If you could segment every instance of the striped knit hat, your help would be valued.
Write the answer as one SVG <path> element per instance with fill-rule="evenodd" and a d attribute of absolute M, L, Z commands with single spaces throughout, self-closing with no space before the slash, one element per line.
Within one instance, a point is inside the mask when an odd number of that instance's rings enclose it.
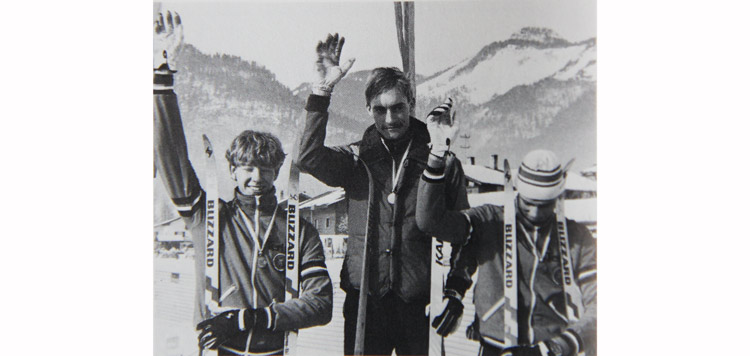
<path fill-rule="evenodd" d="M 525 156 L 516 176 L 515 185 L 520 195 L 527 199 L 542 200 L 550 200 L 555 199 L 564 191 L 565 173 L 558 158 L 553 152 L 545 150 L 535 150 L 530 152 Z"/>

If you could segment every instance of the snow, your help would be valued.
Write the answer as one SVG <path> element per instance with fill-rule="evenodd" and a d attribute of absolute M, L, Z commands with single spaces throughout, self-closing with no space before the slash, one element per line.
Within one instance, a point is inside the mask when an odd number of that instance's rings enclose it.
<path fill-rule="evenodd" d="M 569 199 L 565 200 L 565 207 L 566 217 L 579 222 L 593 222 L 597 221 L 596 205 L 597 199 L 595 198 L 589 198 L 587 199 Z M 469 206 L 474 207 L 488 204 L 502 206 L 503 204 L 503 196 L 504 192 L 489 192 L 485 193 L 468 194 Z"/>
<path fill-rule="evenodd" d="M 487 184 L 504 185 L 504 172 L 496 170 L 482 166 L 474 165 L 464 165 L 463 167 L 465 175 L 469 178 Z"/>
<path fill-rule="evenodd" d="M 501 171 L 488 168 L 483 166 L 471 165 L 465 165 L 463 168 L 466 176 L 474 180 L 487 184 L 492 184 L 504 186 L 504 173 Z M 566 189 L 569 190 L 584 191 L 595 192 L 597 189 L 597 184 L 594 180 L 587 178 L 576 172 L 569 171 L 566 180 Z M 512 174 L 514 177 L 518 169 L 512 169 Z"/>
<path fill-rule="evenodd" d="M 591 60 L 596 58 L 595 48 L 588 48 L 585 44 L 561 48 L 553 48 L 541 49 L 530 47 L 520 47 L 513 45 L 500 49 L 492 56 L 479 62 L 471 71 L 455 76 L 457 71 L 464 67 L 468 63 L 469 59 L 462 61 L 446 72 L 419 85 L 416 91 L 428 97 L 445 97 L 451 90 L 459 90 L 464 97 L 472 104 L 479 105 L 491 100 L 495 95 L 503 95 L 513 88 L 520 85 L 529 85 L 551 76 L 558 76 L 562 78 L 572 78 Z M 558 74 L 569 63 L 578 60 L 577 64 Z"/>
<path fill-rule="evenodd" d="M 596 47 L 591 47 L 584 50 L 574 64 L 569 67 L 564 68 L 555 74 L 553 78 L 562 81 L 579 78 L 594 81 L 596 80 Z"/>
<path fill-rule="evenodd" d="M 345 193 L 343 188 L 338 188 L 314 198 L 312 198 L 300 204 L 299 209 L 321 206 L 327 206 L 340 201 L 344 199 Z"/>

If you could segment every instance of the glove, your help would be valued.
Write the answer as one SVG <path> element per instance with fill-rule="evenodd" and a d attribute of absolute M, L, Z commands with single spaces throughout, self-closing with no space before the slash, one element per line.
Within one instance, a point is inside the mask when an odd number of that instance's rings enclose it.
<path fill-rule="evenodd" d="M 502 351 L 501 356 L 561 356 L 565 355 L 563 346 L 553 340 L 548 340 L 546 341 L 540 342 L 530 346 L 517 346 L 505 349 Z"/>
<path fill-rule="evenodd" d="M 267 324 L 267 316 L 265 311 L 261 309 L 256 309 L 249 308 L 245 309 L 235 309 L 224 312 L 212 318 L 204 320 L 197 325 L 196 329 L 201 331 L 198 337 L 200 348 L 216 349 L 222 344 L 245 331 L 259 327 L 265 328 Z"/>
<path fill-rule="evenodd" d="M 167 11 L 166 24 L 163 17 L 160 12 L 157 19 L 154 23 L 153 63 L 155 70 L 172 70 L 169 68 L 175 68 L 174 62 L 178 55 L 178 51 L 183 40 L 183 29 L 179 14 L 175 13 L 175 16 L 173 20 L 171 12 Z"/>
<path fill-rule="evenodd" d="M 436 329 L 438 334 L 444 337 L 446 337 L 455 331 L 462 317 L 464 306 L 461 301 L 461 300 L 454 296 L 450 295 L 445 295 L 443 298 L 443 312 L 434 319 L 431 326 Z"/>
<path fill-rule="evenodd" d="M 466 334 L 467 339 L 475 341 L 480 341 L 481 337 L 476 320 L 473 322 L 468 326 L 467 325 Z"/>
<path fill-rule="evenodd" d="M 454 142 L 459 130 L 459 125 L 455 118 L 455 110 L 451 115 L 451 109 L 453 105 L 453 100 L 449 97 L 445 102 L 432 110 L 428 115 L 426 121 L 431 140 L 431 154 L 441 158 L 449 151 L 451 143 Z"/>
<path fill-rule="evenodd" d="M 345 41 L 344 37 L 339 38 L 338 32 L 334 35 L 328 35 L 325 42 L 319 41 L 316 49 L 317 55 L 316 67 L 319 78 L 317 83 L 313 85 L 313 94 L 325 96 L 330 96 L 333 89 L 334 85 L 340 81 L 352 67 L 355 59 L 351 58 L 341 66 L 339 64 L 341 52 Z"/>

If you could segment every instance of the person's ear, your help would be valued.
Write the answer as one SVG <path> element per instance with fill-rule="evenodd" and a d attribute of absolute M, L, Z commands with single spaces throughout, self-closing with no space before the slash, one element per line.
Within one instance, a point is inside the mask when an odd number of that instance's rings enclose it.
<path fill-rule="evenodd" d="M 234 181 L 236 182 L 237 180 L 235 170 L 236 172 L 236 166 L 230 164 L 229 166 L 229 170 L 230 178 Z"/>

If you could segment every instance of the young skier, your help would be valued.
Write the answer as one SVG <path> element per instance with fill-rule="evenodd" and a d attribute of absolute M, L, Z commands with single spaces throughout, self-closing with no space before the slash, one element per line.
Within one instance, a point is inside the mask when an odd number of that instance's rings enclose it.
<path fill-rule="evenodd" d="M 218 200 L 220 250 L 219 255 L 221 311 L 218 315 L 212 315 L 203 308 L 205 280 L 198 278 L 196 300 L 202 321 L 198 324 L 200 348 L 219 349 L 219 355 L 281 354 L 284 341 L 284 331 L 327 324 L 332 318 L 332 287 L 325 262 L 324 251 L 318 233 L 312 225 L 300 219 L 301 258 L 299 272 L 301 291 L 298 299 L 285 300 L 286 239 L 287 235 L 286 212 L 277 205 L 274 183 L 285 157 L 280 140 L 271 134 L 247 130 L 236 137 L 226 153 L 231 177 L 236 185 L 233 199 L 227 202 Z M 154 131 L 155 163 L 170 196 L 191 232 L 196 250 L 196 276 L 204 276 L 203 263 L 206 254 L 204 229 L 207 216 L 206 193 L 202 188 L 187 156 L 187 147 L 176 95 L 173 90 L 174 58 L 181 39 L 181 22 L 178 15 L 173 19 L 168 11 L 165 24 L 161 14 L 155 24 L 154 101 Z"/>
<path fill-rule="evenodd" d="M 446 209 L 444 188 L 445 182 L 445 145 L 433 144 L 427 166 L 420 182 L 416 216 L 420 229 L 440 239 L 463 245 L 469 244 L 479 269 L 474 295 L 476 318 L 474 331 L 480 339 L 480 355 L 499 355 L 570 356 L 585 352 L 586 355 L 596 355 L 596 248 L 594 239 L 585 227 L 571 220 L 558 218 L 555 211 L 558 199 L 564 190 L 565 172 L 556 156 L 551 151 L 535 150 L 526 155 L 515 177 L 518 194 L 513 203 L 515 207 L 516 246 L 508 246 L 503 206 L 486 205 L 458 212 Z M 517 310 L 517 328 L 516 343 L 506 343 L 503 307 L 507 282 L 505 273 L 516 270 Z M 427 125 L 434 142 L 439 143 L 455 136 L 457 130 L 447 114 L 429 121 Z M 560 238 L 567 229 L 567 239 Z M 511 261 L 516 261 L 516 266 L 510 266 Z M 505 256 L 514 251 L 512 258 Z"/>

